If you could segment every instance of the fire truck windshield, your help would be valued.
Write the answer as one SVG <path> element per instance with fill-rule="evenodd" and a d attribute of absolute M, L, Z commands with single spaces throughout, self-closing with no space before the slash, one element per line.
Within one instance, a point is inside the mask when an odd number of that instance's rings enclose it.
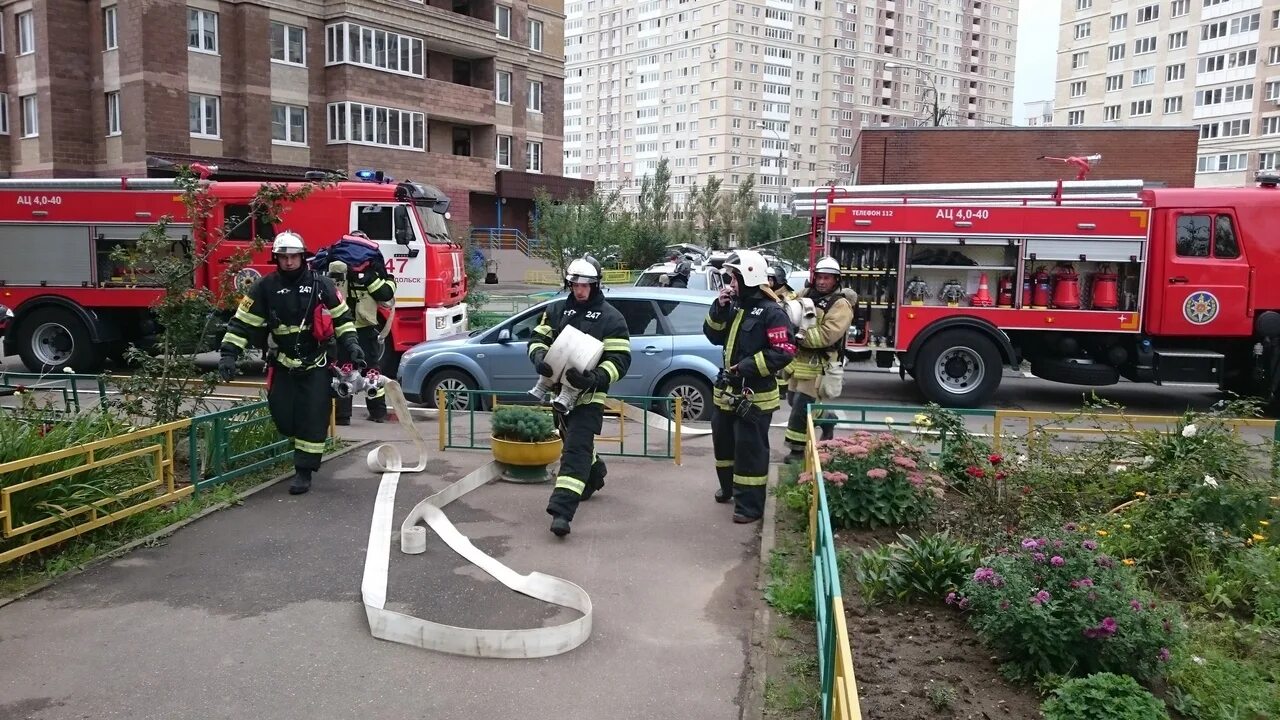
<path fill-rule="evenodd" d="M 426 206 L 415 206 L 419 221 L 427 236 L 427 242 L 433 244 L 447 244 L 451 242 L 447 225 L 443 216 Z"/>

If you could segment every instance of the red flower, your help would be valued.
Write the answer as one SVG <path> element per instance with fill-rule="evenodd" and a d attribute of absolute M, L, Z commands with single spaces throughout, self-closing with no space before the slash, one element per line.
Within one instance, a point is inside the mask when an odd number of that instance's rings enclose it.
<path fill-rule="evenodd" d="M 981 478 L 985 477 L 985 471 L 981 469 L 976 466 L 971 466 L 966 469 L 967 474 L 974 478 Z"/>
<path fill-rule="evenodd" d="M 1006 475 L 1003 471 L 997 471 L 994 476 L 997 481 L 1005 479 Z"/>
<path fill-rule="evenodd" d="M 1021 492 L 1024 496 L 1031 494 L 1032 490 L 1030 486 L 1024 486 L 1021 488 Z"/>
<path fill-rule="evenodd" d="M 1003 458 L 1000 454 L 992 454 L 988 456 L 988 461 L 993 465 L 997 465 L 1001 463 Z"/>

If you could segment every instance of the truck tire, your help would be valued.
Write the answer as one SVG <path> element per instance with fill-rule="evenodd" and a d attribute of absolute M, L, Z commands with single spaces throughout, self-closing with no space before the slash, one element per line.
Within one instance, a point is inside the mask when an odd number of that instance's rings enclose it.
<path fill-rule="evenodd" d="M 1068 384 L 1092 386 L 1104 386 L 1116 384 L 1119 380 L 1119 371 L 1112 366 L 1099 363 L 1058 358 L 1037 358 L 1031 362 L 1030 372 L 1037 377 L 1048 381 Z"/>
<path fill-rule="evenodd" d="M 23 318 L 17 330 L 17 342 L 19 355 L 27 369 L 34 373 L 60 372 L 69 366 L 77 373 L 91 373 L 98 370 L 102 360 L 100 349 L 92 342 L 88 327 L 73 311 L 60 307 L 45 307 L 34 310 L 30 315 Z"/>
<path fill-rule="evenodd" d="M 1003 370 L 1001 353 L 996 345 L 987 335 L 975 330 L 957 329 L 942 331 L 925 342 L 916 359 L 914 374 L 917 386 L 927 399 L 944 407 L 959 408 L 975 408 L 984 404 L 1000 385 Z"/>

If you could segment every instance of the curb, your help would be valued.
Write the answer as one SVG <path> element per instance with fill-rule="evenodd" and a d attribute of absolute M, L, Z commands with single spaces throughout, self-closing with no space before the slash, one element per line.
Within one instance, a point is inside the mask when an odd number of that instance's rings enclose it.
<path fill-rule="evenodd" d="M 238 493 L 232 500 L 209 506 L 192 516 L 176 522 L 144 537 L 136 539 L 118 547 L 107 550 L 95 556 L 82 565 L 52 578 L 47 579 L 12 596 L 0 598 L 0 608 L 41 591 L 61 581 L 75 576 L 108 560 L 124 555 L 140 546 L 171 535 L 178 530 L 215 512 L 229 508 L 234 504 L 293 476 L 293 470 L 289 471 Z M 360 440 L 338 451 L 323 457 L 322 462 L 326 462 L 343 456 L 370 444 L 374 440 Z"/>
<path fill-rule="evenodd" d="M 765 708 L 765 692 L 768 673 L 768 657 L 767 644 L 775 622 L 773 610 L 763 598 L 768 582 L 768 562 L 776 543 L 776 490 L 778 483 L 778 463 L 771 463 L 766 490 L 766 504 L 761 526 L 759 565 L 755 587 L 759 604 L 754 613 L 754 619 L 748 640 L 745 690 L 741 707 L 740 720 L 762 720 Z"/>

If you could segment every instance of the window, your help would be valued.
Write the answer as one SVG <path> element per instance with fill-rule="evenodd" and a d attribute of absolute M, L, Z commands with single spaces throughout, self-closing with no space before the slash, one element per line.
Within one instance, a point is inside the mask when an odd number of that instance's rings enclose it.
<path fill-rule="evenodd" d="M 543 48 L 543 22 L 538 20 L 528 20 L 528 38 L 529 48 L 537 52 L 542 52 Z"/>
<path fill-rule="evenodd" d="M 263 210 L 254 213 L 250 205 L 244 204 L 226 204 L 224 212 L 225 239 L 235 241 L 249 241 L 255 238 L 269 242 L 274 238 L 275 230 Z"/>
<path fill-rule="evenodd" d="M 1182 112 L 1183 104 L 1183 99 L 1181 96 L 1165 97 L 1164 100 L 1164 114 L 1178 114 Z"/>
<path fill-rule="evenodd" d="M 408 238 L 414 236 L 410 216 L 411 211 L 406 205 L 400 204 L 384 205 L 386 204 L 358 206 L 357 217 L 357 229 L 363 232 L 373 241 L 394 242 L 408 234 Z"/>
<path fill-rule="evenodd" d="M 1261 124 L 1261 135 L 1271 135 L 1280 134 L 1280 114 L 1275 116 L 1263 117 Z"/>
<path fill-rule="evenodd" d="M 7 135 L 11 132 L 9 126 L 8 105 L 9 97 L 7 93 L 0 93 L 0 135 Z"/>
<path fill-rule="evenodd" d="M 104 41 L 104 50 L 113 50 L 118 48 L 117 21 L 117 10 L 116 6 L 112 6 L 103 9 Z"/>
<path fill-rule="evenodd" d="M 305 28 L 285 24 L 273 21 L 270 25 L 270 45 L 271 59 L 276 62 L 302 66 L 305 66 Z"/>
<path fill-rule="evenodd" d="M 1116 121 L 1120 119 L 1121 105 L 1112 105 L 1104 108 L 1104 121 Z"/>
<path fill-rule="evenodd" d="M 1127 27 L 1127 15 L 1124 14 L 1120 15 L 1115 15 L 1110 17 L 1110 30 L 1113 32 L 1123 30 Z"/>
<path fill-rule="evenodd" d="M 1185 79 L 1185 64 L 1179 63 L 1180 64 L 1170 65 L 1166 67 L 1166 81 L 1176 81 Z"/>
<path fill-rule="evenodd" d="M 1083 125 L 1084 121 L 1084 110 L 1076 110 L 1068 112 L 1067 121 L 1067 125 Z"/>
<path fill-rule="evenodd" d="M 1188 31 L 1182 31 L 1169 34 L 1168 39 L 1168 49 L 1171 50 L 1181 49 L 1187 47 L 1188 41 Z"/>
<path fill-rule="evenodd" d="M 191 94 L 189 98 L 189 128 L 191 136 L 216 139 L 220 137 L 220 98 L 214 96 Z"/>
<path fill-rule="evenodd" d="M 542 142 L 528 141 L 526 144 L 526 171 L 533 173 L 541 173 L 543 168 L 542 159 Z"/>
<path fill-rule="evenodd" d="M 1190 0 L 1173 0 L 1171 3 L 1171 17 L 1177 18 L 1190 13 Z"/>
<path fill-rule="evenodd" d="M 1156 21 L 1159 17 L 1160 6 L 1157 4 L 1138 8 L 1135 12 L 1135 20 L 1136 24 L 1141 24 Z"/>
<path fill-rule="evenodd" d="M 528 95 L 527 100 L 527 110 L 540 113 L 542 111 L 543 85 L 542 81 L 535 81 L 529 80 L 527 90 Z"/>
<path fill-rule="evenodd" d="M 22 114 L 22 137 L 27 138 L 39 136 L 39 124 L 37 98 L 35 95 L 27 95 L 20 98 L 20 103 Z"/>
<path fill-rule="evenodd" d="M 354 64 L 385 71 L 423 77 L 423 39 L 350 23 L 337 23 L 326 27 L 326 64 Z"/>
<path fill-rule="evenodd" d="M 661 313 L 666 319 L 671 335 L 702 335 L 704 322 L 709 309 L 707 305 L 689 302 L 663 301 L 658 301 L 657 304 Z"/>
<path fill-rule="evenodd" d="M 1083 11 L 1088 10 L 1092 7 L 1092 0 L 1076 0 L 1076 11 L 1079 12 Z"/>
<path fill-rule="evenodd" d="M 218 13 L 210 11 L 188 8 L 188 49 L 217 54 L 218 50 Z"/>
<path fill-rule="evenodd" d="M 106 135 L 109 136 L 121 135 L 120 95 L 118 91 L 105 93 L 106 121 Z"/>
<path fill-rule="evenodd" d="M 630 299 L 611 300 L 610 304 L 614 305 L 622 315 L 627 324 L 630 336 L 634 338 L 640 336 L 662 335 L 658 316 L 652 302 L 648 300 Z"/>
<path fill-rule="evenodd" d="M 1149 99 L 1132 102 L 1131 104 L 1130 117 L 1150 115 L 1152 112 L 1153 101 Z"/>
<path fill-rule="evenodd" d="M 1087 52 L 1072 53 L 1071 66 L 1074 69 L 1086 67 L 1088 54 Z"/>
<path fill-rule="evenodd" d="M 368 145 L 422 151 L 425 147 L 425 116 L 421 112 L 378 106 L 355 102 L 339 102 L 328 104 L 328 140 L 329 144 L 346 143 Z"/>
<path fill-rule="evenodd" d="M 496 102 L 502 104 L 511 104 L 511 84 L 512 76 L 510 72 L 506 71 L 497 71 L 495 92 L 496 96 Z"/>
<path fill-rule="evenodd" d="M 495 24 L 497 36 L 504 39 L 511 39 L 511 8 L 503 5 L 496 5 L 495 12 Z"/>
<path fill-rule="evenodd" d="M 1122 75 L 1113 75 L 1111 76 L 1107 76 L 1105 80 L 1105 88 L 1107 92 L 1117 91 L 1123 89 L 1124 84 Z"/>
<path fill-rule="evenodd" d="M 274 143 L 307 145 L 307 108 L 300 106 L 281 104 L 272 104 L 272 139 Z"/>
<path fill-rule="evenodd" d="M 21 13 L 16 16 L 18 40 L 18 55 L 24 55 L 35 52 L 34 19 L 31 11 Z"/>
<path fill-rule="evenodd" d="M 1203 156 L 1197 157 L 1197 173 L 1207 173 L 1241 171 L 1247 168 L 1248 152 Z"/>
<path fill-rule="evenodd" d="M 1141 38 L 1135 40 L 1135 55 L 1150 53 L 1155 52 L 1157 47 L 1156 36 Z"/>
<path fill-rule="evenodd" d="M 1070 84 L 1070 94 L 1071 98 L 1082 97 L 1086 94 L 1086 88 L 1087 86 L 1086 81 L 1075 81 Z"/>
<path fill-rule="evenodd" d="M 1176 253 L 1179 257 L 1209 257 L 1211 248 L 1210 229 L 1210 216 L 1204 215 L 1184 215 L 1177 218 Z"/>
<path fill-rule="evenodd" d="M 1091 34 L 1091 23 L 1087 22 L 1079 23 L 1074 26 L 1074 39 L 1079 40 L 1088 38 Z"/>
<path fill-rule="evenodd" d="M 1122 44 L 1112 45 L 1108 47 L 1108 60 L 1109 62 L 1121 60 L 1125 57 L 1126 45 Z"/>
<path fill-rule="evenodd" d="M 1234 259 L 1240 256 L 1239 248 L 1231 217 L 1227 215 L 1218 215 L 1215 219 L 1214 246 L 1213 251 L 1214 257 L 1225 259 Z"/>
<path fill-rule="evenodd" d="M 1268 48 L 1268 65 L 1275 65 L 1280 64 L 1280 45 L 1275 45 Z"/>
<path fill-rule="evenodd" d="M 1154 67 L 1147 67 L 1138 69 L 1133 71 L 1133 77 L 1132 86 L 1138 86 L 1150 84 L 1154 82 Z"/>
<path fill-rule="evenodd" d="M 509 135 L 497 135 L 496 161 L 497 167 L 510 168 L 512 165 L 512 146 L 513 138 Z"/>

